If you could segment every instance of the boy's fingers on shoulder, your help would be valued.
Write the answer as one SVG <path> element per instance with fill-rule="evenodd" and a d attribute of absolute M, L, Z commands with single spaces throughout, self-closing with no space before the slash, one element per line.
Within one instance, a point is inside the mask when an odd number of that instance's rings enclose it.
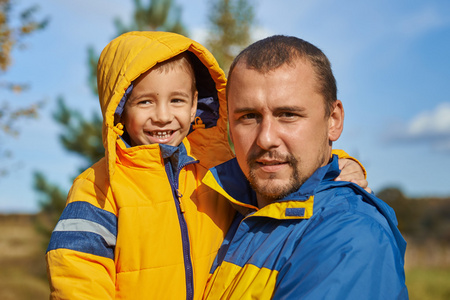
<path fill-rule="evenodd" d="M 337 181 L 348 181 L 352 182 L 361 180 L 365 180 L 364 175 L 360 170 L 356 170 L 352 171 L 348 170 L 345 172 L 341 172 L 341 174 L 334 180 Z"/>
<path fill-rule="evenodd" d="M 355 161 L 350 159 L 341 159 L 337 162 L 339 162 L 339 168 L 341 171 L 340 177 L 350 178 L 348 177 L 356 178 L 364 178 L 364 174 L 362 169 L 360 165 Z"/>
<path fill-rule="evenodd" d="M 352 180 L 350 181 L 358 185 L 370 193 L 371 191 L 371 190 L 368 186 L 368 181 L 364 179 L 361 179 L 357 180 Z"/>
<path fill-rule="evenodd" d="M 341 170 L 345 167 L 347 167 L 348 163 L 351 160 L 344 158 L 339 158 L 338 161 L 339 169 Z"/>

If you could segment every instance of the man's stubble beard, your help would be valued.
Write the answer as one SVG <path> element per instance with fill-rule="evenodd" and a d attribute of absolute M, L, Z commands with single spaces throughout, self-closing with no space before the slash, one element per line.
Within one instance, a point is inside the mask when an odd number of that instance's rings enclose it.
<path fill-rule="evenodd" d="M 281 154 L 276 151 L 261 151 L 257 153 L 250 153 L 247 158 L 247 162 L 249 169 L 249 173 L 247 178 L 251 186 L 258 196 L 263 198 L 270 202 L 277 201 L 298 190 L 303 184 L 312 174 L 305 174 L 301 172 L 302 168 L 302 161 L 300 161 L 291 154 Z M 254 171 L 254 166 L 256 166 L 256 160 L 264 156 L 268 156 L 270 158 L 278 159 L 282 161 L 286 161 L 291 169 L 291 174 L 288 180 L 285 184 L 274 184 L 262 182 L 258 179 Z M 317 158 L 317 160 L 313 169 L 313 173 L 322 166 L 325 159 L 325 150 Z M 269 176 L 269 180 L 275 180 L 276 174 Z"/>
<path fill-rule="evenodd" d="M 262 151 L 262 152 L 248 155 L 247 162 L 249 169 L 248 180 L 251 186 L 258 196 L 268 200 L 272 202 L 283 198 L 289 194 L 299 189 L 301 185 L 308 179 L 301 175 L 299 171 L 300 167 L 297 159 L 292 154 L 282 155 L 275 151 Z M 256 164 L 257 164 L 255 160 L 263 156 L 267 156 L 271 158 L 279 159 L 287 162 L 292 171 L 288 180 L 285 184 L 276 184 L 270 181 L 275 180 L 276 174 L 270 175 L 268 183 L 266 179 L 263 183 L 257 177 L 254 171 Z"/>

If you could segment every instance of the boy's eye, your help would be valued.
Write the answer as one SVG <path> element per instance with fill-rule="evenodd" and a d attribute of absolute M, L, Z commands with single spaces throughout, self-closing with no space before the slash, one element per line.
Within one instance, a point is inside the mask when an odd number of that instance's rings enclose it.
<path fill-rule="evenodd" d="M 173 98 L 175 99 L 171 99 L 171 103 L 176 105 L 180 105 L 188 103 L 188 100 L 183 98 Z"/>
<path fill-rule="evenodd" d="M 142 100 L 138 102 L 138 105 L 147 105 L 153 103 L 149 100 Z"/>

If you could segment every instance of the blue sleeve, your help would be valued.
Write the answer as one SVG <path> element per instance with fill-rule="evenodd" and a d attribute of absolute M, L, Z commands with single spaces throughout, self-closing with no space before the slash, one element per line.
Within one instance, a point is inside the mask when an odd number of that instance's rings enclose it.
<path fill-rule="evenodd" d="M 408 294 L 405 282 L 403 259 L 391 231 L 385 226 L 365 212 L 348 210 L 326 215 L 322 215 L 311 223 L 308 230 L 300 241 L 292 255 L 279 272 L 273 299 L 395 299 L 408 299 Z M 370 208 L 376 214 L 375 208 Z"/>

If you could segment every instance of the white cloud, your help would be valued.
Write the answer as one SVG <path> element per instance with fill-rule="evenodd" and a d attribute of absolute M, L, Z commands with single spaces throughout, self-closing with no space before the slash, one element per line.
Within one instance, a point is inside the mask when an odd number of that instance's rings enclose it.
<path fill-rule="evenodd" d="M 425 144 L 431 146 L 433 149 L 441 151 L 450 152 L 450 102 L 445 102 L 438 105 L 434 110 L 422 112 L 413 118 L 410 122 L 405 125 L 395 126 L 390 129 L 387 140 L 391 143 Z"/>
<path fill-rule="evenodd" d="M 431 135 L 450 135 L 450 102 L 446 102 L 441 104 L 434 109 L 436 110 L 424 112 L 415 117 L 411 122 L 408 129 L 408 135 L 412 137 L 417 137 Z"/>

